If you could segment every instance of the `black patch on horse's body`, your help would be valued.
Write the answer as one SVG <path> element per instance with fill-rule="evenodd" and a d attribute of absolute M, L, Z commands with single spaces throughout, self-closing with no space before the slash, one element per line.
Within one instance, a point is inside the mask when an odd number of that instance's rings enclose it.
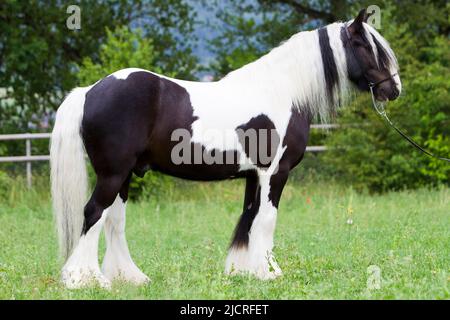
<path fill-rule="evenodd" d="M 339 77 L 335 60 L 332 48 L 331 49 L 327 28 L 325 27 L 318 30 L 320 50 L 321 52 L 323 66 L 328 96 L 328 98 L 332 102 L 334 95 L 335 90 L 339 83 Z M 331 102 L 330 105 L 333 105 Z"/>
<path fill-rule="evenodd" d="M 269 168 L 276 154 L 278 146 L 280 142 L 280 138 L 276 130 L 274 123 L 264 114 L 261 114 L 252 118 L 246 123 L 241 125 L 236 128 L 238 139 L 249 159 L 260 168 Z"/>

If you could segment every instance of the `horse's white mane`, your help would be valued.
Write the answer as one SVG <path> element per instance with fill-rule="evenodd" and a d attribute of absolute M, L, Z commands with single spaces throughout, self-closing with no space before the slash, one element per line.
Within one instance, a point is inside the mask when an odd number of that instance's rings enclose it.
<path fill-rule="evenodd" d="M 387 55 L 392 68 L 391 72 L 397 72 L 399 71 L 399 67 L 397 59 L 390 45 L 386 39 L 380 35 L 378 31 L 370 25 L 368 24 L 364 24 L 366 32 L 367 33 L 371 35 L 380 43 L 382 47 L 385 51 Z M 375 49 L 377 58 L 378 58 L 378 53 Z M 371 41 L 371 37 L 369 37 L 370 39 Z"/>
<path fill-rule="evenodd" d="M 332 98 L 328 95 L 319 39 L 318 30 L 299 32 L 283 43 L 259 59 L 244 66 L 230 73 L 220 81 L 241 84 L 259 86 L 263 90 L 270 90 L 280 97 L 289 96 L 292 100 L 292 104 L 301 110 L 309 112 L 314 116 L 318 116 L 322 122 L 327 122 L 332 112 L 348 102 L 354 87 L 348 78 L 346 56 L 341 37 L 341 33 L 344 23 L 338 22 L 326 26 L 330 46 L 332 50 L 338 74 L 338 81 L 337 90 L 333 91 Z M 386 40 L 376 31 L 365 23 L 366 32 L 374 36 L 387 52 L 393 65 L 397 68 L 395 56 Z M 377 58 L 377 49 L 372 37 L 368 38 Z"/>

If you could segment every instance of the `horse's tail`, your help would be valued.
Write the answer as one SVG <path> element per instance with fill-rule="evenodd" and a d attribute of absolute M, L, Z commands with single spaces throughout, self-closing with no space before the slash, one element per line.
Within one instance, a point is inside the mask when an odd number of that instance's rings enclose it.
<path fill-rule="evenodd" d="M 50 156 L 51 174 L 51 185 L 54 215 L 59 237 L 60 253 L 63 259 L 66 260 L 80 239 L 84 220 L 84 214 L 83 210 L 86 199 L 88 184 L 87 174 L 84 153 L 84 147 L 80 130 L 84 107 L 85 96 L 89 88 L 76 88 L 67 96 L 57 111 L 56 119 L 53 131 L 51 137 Z"/>

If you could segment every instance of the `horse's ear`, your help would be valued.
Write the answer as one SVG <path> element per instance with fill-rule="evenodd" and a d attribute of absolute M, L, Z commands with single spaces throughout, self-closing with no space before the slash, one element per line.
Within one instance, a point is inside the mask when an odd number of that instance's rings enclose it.
<path fill-rule="evenodd" d="M 363 24 L 365 22 L 367 22 L 369 15 L 368 17 L 366 9 L 362 9 L 351 25 L 349 26 L 349 30 L 352 32 L 359 32 L 363 30 L 364 29 Z"/>

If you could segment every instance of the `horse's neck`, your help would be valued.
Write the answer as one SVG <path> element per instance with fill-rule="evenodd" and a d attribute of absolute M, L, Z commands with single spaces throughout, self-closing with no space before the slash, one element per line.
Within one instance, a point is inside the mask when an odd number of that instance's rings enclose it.
<path fill-rule="evenodd" d="M 336 106 L 332 105 L 342 99 L 347 84 L 345 54 L 340 36 L 341 24 L 334 24 L 327 27 L 330 43 L 335 55 L 335 60 L 340 78 L 340 83 L 332 100 L 328 98 L 325 80 L 321 49 L 319 42 L 318 30 L 298 33 L 281 45 L 259 59 L 227 75 L 222 81 L 227 82 L 231 85 L 245 86 L 265 93 L 270 92 L 278 96 L 289 97 L 293 104 L 300 108 L 326 120 L 329 114 Z"/>

